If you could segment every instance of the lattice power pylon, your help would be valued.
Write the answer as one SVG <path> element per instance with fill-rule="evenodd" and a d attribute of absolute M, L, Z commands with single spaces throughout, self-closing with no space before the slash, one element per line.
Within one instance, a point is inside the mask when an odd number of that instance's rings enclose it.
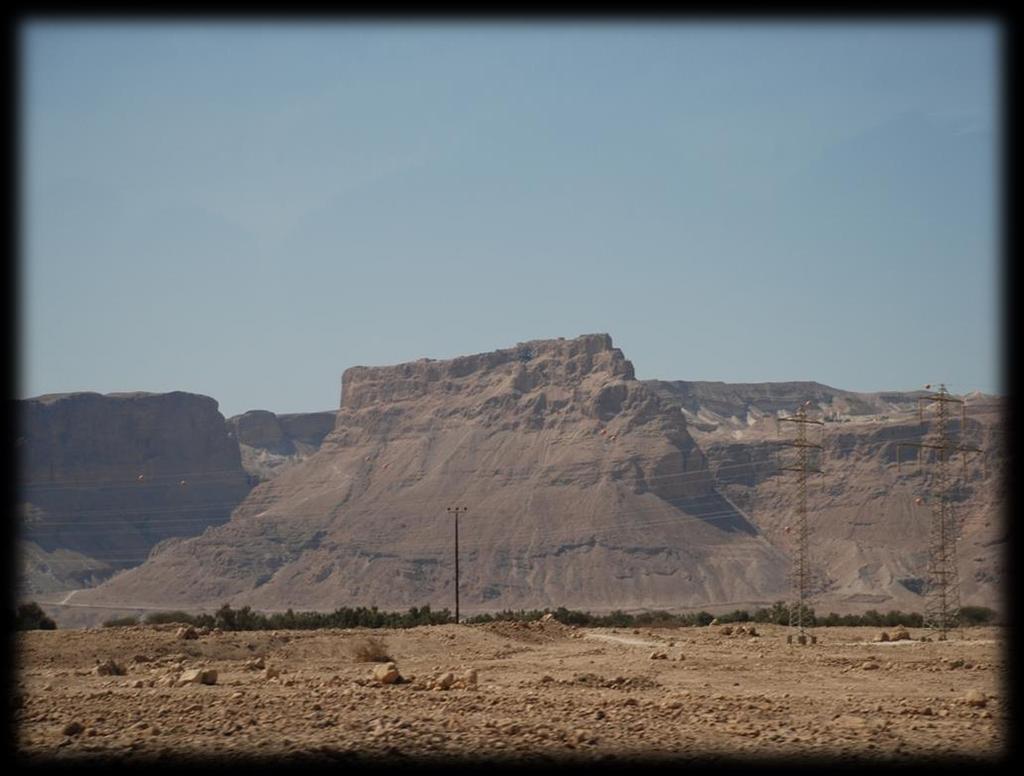
<path fill-rule="evenodd" d="M 950 396 L 944 385 L 940 385 L 938 392 L 918 399 L 919 417 L 924 424 L 923 402 L 929 402 L 937 405 L 931 441 L 926 443 L 897 442 L 897 468 L 900 469 L 900 451 L 904 446 L 937 451 L 931 490 L 932 519 L 929 532 L 929 550 L 925 596 L 924 627 L 938 632 L 938 639 L 945 639 L 948 631 L 959 625 L 960 591 L 956 547 L 960 527 L 950 495 L 953 481 L 949 469 L 950 457 L 955 453 L 980 453 L 981 449 L 953 444 L 950 439 L 947 404 L 959 403 L 961 407 L 960 435 L 964 433 L 966 422 L 964 401 Z M 963 458 L 964 474 L 966 478 L 966 454 Z"/>
<path fill-rule="evenodd" d="M 789 622 L 790 632 L 786 639 L 791 644 L 795 637 L 798 644 L 816 643 L 816 636 L 806 634 L 805 613 L 812 590 L 811 585 L 811 570 L 809 562 L 809 529 L 807 519 L 807 475 L 813 473 L 822 474 L 821 470 L 811 466 L 811 450 L 822 450 L 822 445 L 807 441 L 807 426 L 812 425 L 824 426 L 823 421 L 807 418 L 808 401 L 801 405 L 794 416 L 777 418 L 777 422 L 791 422 L 796 424 L 797 436 L 795 440 L 782 441 L 778 444 L 797 448 L 797 462 L 790 466 L 781 466 L 780 470 L 797 472 L 797 500 L 795 514 L 795 542 L 792 575 L 793 594 L 789 609 Z"/>

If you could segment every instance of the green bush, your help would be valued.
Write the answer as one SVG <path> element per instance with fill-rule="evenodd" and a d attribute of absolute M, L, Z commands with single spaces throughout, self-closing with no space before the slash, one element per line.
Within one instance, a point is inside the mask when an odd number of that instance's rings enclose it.
<path fill-rule="evenodd" d="M 991 608 L 979 606 L 965 606 L 960 608 L 960 620 L 961 624 L 966 626 L 990 624 L 994 623 L 997 618 L 997 612 Z"/>
<path fill-rule="evenodd" d="M 195 618 L 191 615 L 183 611 L 165 611 L 148 613 L 145 617 L 145 624 L 169 624 L 178 623 L 195 625 Z"/>

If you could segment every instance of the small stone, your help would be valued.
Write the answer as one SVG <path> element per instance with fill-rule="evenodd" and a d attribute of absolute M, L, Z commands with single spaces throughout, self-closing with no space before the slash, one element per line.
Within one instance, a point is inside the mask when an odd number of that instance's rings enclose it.
<path fill-rule="evenodd" d="M 62 729 L 62 734 L 66 736 L 73 736 L 78 735 L 84 731 L 84 727 L 79 721 L 73 721 L 66 724 Z"/>

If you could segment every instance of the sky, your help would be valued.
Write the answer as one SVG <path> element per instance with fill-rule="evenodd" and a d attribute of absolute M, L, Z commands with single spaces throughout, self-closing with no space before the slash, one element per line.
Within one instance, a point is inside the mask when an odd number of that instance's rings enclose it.
<path fill-rule="evenodd" d="M 226 417 L 257 408 L 282 413 L 336 409 L 345 368 L 485 352 L 529 340 L 607 331 L 642 378 L 739 382 L 810 380 L 853 391 L 912 390 L 943 381 L 953 392 L 1004 393 L 1000 241 L 1000 27 L 983 21 L 850 23 L 708 22 L 616 23 L 121 22 L 29 20 L 21 25 L 21 309 L 20 396 L 73 391 L 187 391 L 215 397 Z"/>

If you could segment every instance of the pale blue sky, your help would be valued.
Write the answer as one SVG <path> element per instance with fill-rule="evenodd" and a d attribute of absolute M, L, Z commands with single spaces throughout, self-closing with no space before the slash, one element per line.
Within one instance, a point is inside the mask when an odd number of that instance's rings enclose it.
<path fill-rule="evenodd" d="M 23 211 L 21 396 L 68 391 L 186 390 L 213 396 L 227 416 L 255 408 L 292 412 L 335 408 L 344 368 L 481 352 L 529 340 L 607 331 L 644 378 L 744 381 L 811 379 L 849 390 L 911 389 L 943 380 L 955 391 L 1003 391 L 997 159 L 1000 141 L 999 27 L 984 23 L 411 24 L 67 23 L 35 21 L 23 26 Z"/>

